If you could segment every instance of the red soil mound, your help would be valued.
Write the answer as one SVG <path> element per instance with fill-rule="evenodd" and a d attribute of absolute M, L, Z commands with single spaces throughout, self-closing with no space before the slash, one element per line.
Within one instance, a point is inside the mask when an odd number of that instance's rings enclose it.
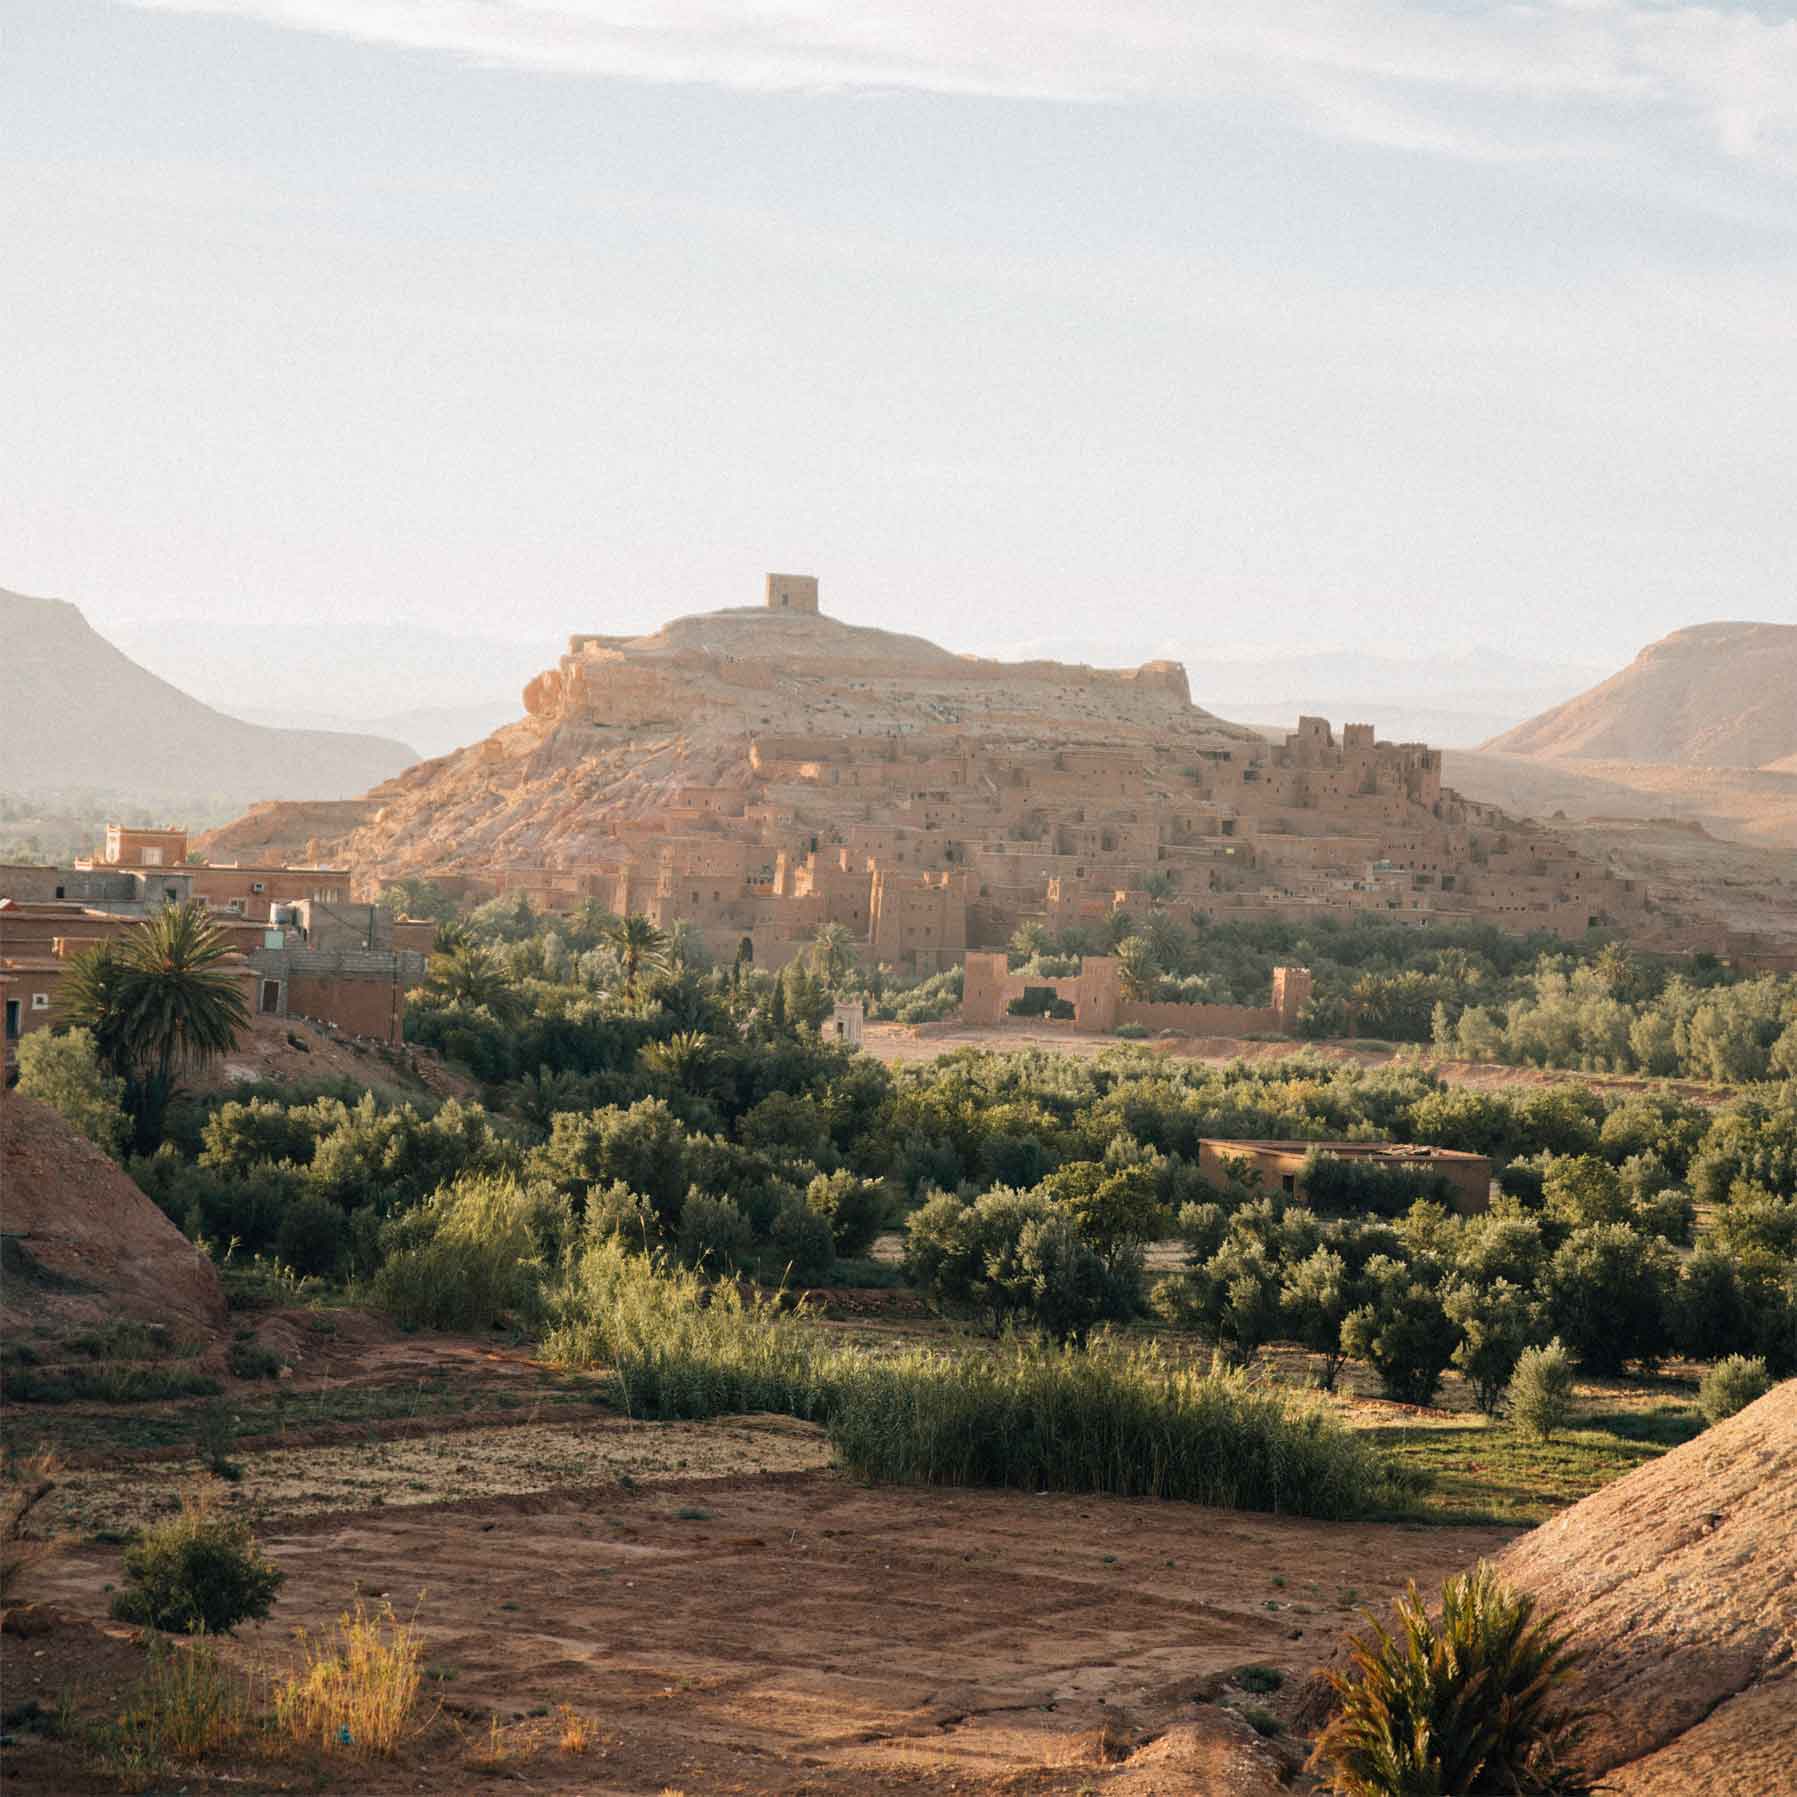
<path fill-rule="evenodd" d="M 1788 1797 L 1797 1784 L 1797 1381 L 1788 1380 L 1755 1404 L 1677 1450 L 1592 1495 L 1513 1544 L 1496 1563 L 1505 1575 L 1562 1613 L 1592 1656 L 1582 1675 L 1583 1699 L 1596 1710 L 1584 1752 L 1592 1770 L 1608 1774 L 1607 1788 L 1635 1797 L 1714 1792 L 1736 1797 Z"/>
<path fill-rule="evenodd" d="M 47 1106 L 13 1093 L 0 1100 L 0 1224 L 6 1260 L 0 1327 L 9 1336 L 17 1332 L 90 1327 L 124 1319 L 164 1324 L 178 1334 L 206 1334 L 223 1327 L 227 1316 L 223 1294 L 213 1267 L 120 1168 Z"/>

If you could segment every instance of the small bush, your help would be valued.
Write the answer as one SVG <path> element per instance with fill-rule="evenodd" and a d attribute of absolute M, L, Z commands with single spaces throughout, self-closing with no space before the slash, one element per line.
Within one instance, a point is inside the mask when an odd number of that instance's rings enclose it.
<path fill-rule="evenodd" d="M 809 1208 L 826 1218 L 830 1227 L 835 1254 L 840 1258 L 856 1259 L 866 1254 L 885 1223 L 887 1210 L 884 1187 L 878 1182 L 861 1179 L 845 1168 L 833 1174 L 816 1176 L 806 1189 L 805 1200 Z"/>
<path fill-rule="evenodd" d="M 120 1158 L 130 1126 L 124 1107 L 125 1081 L 109 1073 L 100 1060 L 95 1037 L 89 1030 L 79 1028 L 60 1032 L 39 1031 L 26 1034 L 17 1046 L 18 1091 L 55 1109 L 78 1132 L 115 1160 Z"/>
<path fill-rule="evenodd" d="M 676 1237 L 680 1258 L 691 1267 L 705 1266 L 715 1272 L 728 1272 L 748 1261 L 753 1249 L 753 1231 L 749 1220 L 732 1199 L 714 1197 L 692 1187 L 682 1208 Z"/>
<path fill-rule="evenodd" d="M 237 1438 L 236 1423 L 226 1408 L 214 1401 L 199 1407 L 196 1415 L 195 1434 L 198 1457 L 211 1473 L 220 1478 L 234 1482 L 242 1477 L 242 1468 L 231 1457 Z"/>
<path fill-rule="evenodd" d="M 1555 1253 L 1546 1271 L 1543 1293 L 1554 1328 L 1582 1364 L 1600 1373 L 1619 1375 L 1630 1361 L 1649 1367 L 1668 1352 L 1672 1344 L 1675 1275 L 1672 1254 L 1663 1242 L 1637 1233 L 1625 1224 L 1597 1224 L 1578 1228 Z"/>
<path fill-rule="evenodd" d="M 1536 1615 L 1535 1600 L 1506 1586 L 1486 1563 L 1446 1582 L 1439 1621 L 1431 1619 L 1414 1584 L 1396 1606 L 1396 1629 L 1391 1633 L 1369 1617 L 1370 1634 L 1350 1636 L 1350 1670 L 1326 1673 L 1338 1704 L 1317 1745 L 1310 1764 L 1326 1772 L 1329 1789 L 1347 1797 L 1407 1797 L 1411 1794 L 1505 1792 L 1520 1797 L 1579 1797 L 1595 1788 L 1569 1762 L 1586 1714 L 1564 1703 L 1561 1690 L 1582 1659 L 1549 1619 Z"/>
<path fill-rule="evenodd" d="M 125 1588 L 114 1596 L 111 1614 L 123 1621 L 172 1633 L 229 1634 L 243 1621 L 266 1619 L 285 1575 L 262 1556 L 245 1521 L 220 1515 L 209 1498 L 188 1496 L 177 1516 L 149 1527 L 124 1553 Z"/>
<path fill-rule="evenodd" d="M 828 1278 L 835 1264 L 835 1249 L 829 1220 L 812 1209 L 801 1199 L 796 1198 L 781 1206 L 775 1216 L 770 1234 L 770 1242 L 785 1277 L 799 1285 L 817 1284 Z"/>
<path fill-rule="evenodd" d="M 1148 1037 L 1149 1031 L 1145 1025 L 1135 1022 L 1124 1022 L 1116 1026 L 1114 1033 L 1118 1038 L 1126 1040 L 1142 1040 Z"/>
<path fill-rule="evenodd" d="M 1376 1256 L 1368 1263 L 1367 1275 L 1376 1292 L 1374 1300 L 1350 1313 L 1342 1327 L 1342 1348 L 1350 1357 L 1367 1361 L 1378 1376 L 1386 1397 L 1419 1406 L 1430 1404 L 1459 1341 L 1459 1332 L 1449 1317 L 1438 1289 L 1407 1265 L 1389 1256 Z"/>
<path fill-rule="evenodd" d="M 1705 1374 L 1700 1384 L 1698 1400 L 1699 1408 L 1711 1424 L 1720 1423 L 1766 1394 L 1772 1384 L 1764 1360 L 1735 1354 L 1720 1361 Z"/>
<path fill-rule="evenodd" d="M 262 1347 L 251 1339 L 235 1339 L 228 1352 L 228 1369 L 233 1377 L 246 1380 L 277 1378 L 283 1364 L 279 1355 L 272 1350 Z"/>
<path fill-rule="evenodd" d="M 660 1226 L 654 1208 L 646 1198 L 632 1191 L 620 1180 L 602 1188 L 594 1187 L 587 1196 L 584 1228 L 587 1241 L 594 1245 L 618 1237 L 629 1250 L 645 1254 L 656 1245 L 660 1235 Z"/>
<path fill-rule="evenodd" d="M 389 1222 L 381 1233 L 386 1259 L 371 1284 L 374 1301 L 404 1329 L 488 1329 L 508 1320 L 527 1324 L 540 1314 L 543 1276 L 549 1254 L 567 1233 L 567 1203 L 542 1187 L 525 1188 L 509 1176 L 467 1175 L 437 1190 L 417 1208 Z"/>
<path fill-rule="evenodd" d="M 1557 1338 L 1544 1347 L 1529 1347 L 1521 1353 L 1507 1389 L 1507 1409 L 1511 1423 L 1525 1433 L 1545 1440 L 1568 1426 L 1573 1404 L 1573 1372 L 1571 1358 Z"/>
<path fill-rule="evenodd" d="M 301 1276 L 333 1277 L 337 1273 L 349 1241 L 349 1228 L 342 1208 L 330 1199 L 307 1192 L 286 1205 L 275 1235 L 274 1248 L 277 1258 Z"/>
<path fill-rule="evenodd" d="M 415 1708 L 423 1676 L 423 1640 L 415 1625 L 399 1622 L 390 1605 L 371 1615 L 359 1600 L 353 1613 L 341 1615 L 335 1631 L 301 1638 L 302 1666 L 275 1687 L 276 1721 L 298 1745 L 315 1745 L 329 1752 L 348 1752 L 358 1758 L 392 1757 Z"/>
<path fill-rule="evenodd" d="M 1502 1407 L 1505 1392 L 1523 1351 L 1543 1334 L 1539 1307 L 1523 1290 L 1500 1278 L 1487 1285 L 1457 1284 L 1446 1293 L 1445 1309 L 1461 1336 L 1451 1359 L 1472 1387 L 1480 1411 L 1495 1416 Z"/>

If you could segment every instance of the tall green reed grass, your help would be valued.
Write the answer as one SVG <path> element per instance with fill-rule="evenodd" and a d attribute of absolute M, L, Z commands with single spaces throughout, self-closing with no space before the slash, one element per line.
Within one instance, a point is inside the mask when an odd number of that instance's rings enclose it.
<path fill-rule="evenodd" d="M 1365 1514 L 1394 1502 L 1393 1477 L 1381 1456 L 1316 1403 L 1256 1385 L 1244 1373 L 1195 1372 L 1154 1346 L 1101 1341 L 1084 1350 L 1021 1338 L 966 1355 L 919 1349 L 888 1357 L 825 1342 L 776 1301 L 662 1266 L 610 1243 L 588 1247 L 570 1260 L 550 1305 L 557 1320 L 544 1341 L 545 1357 L 567 1366 L 611 1368 L 629 1414 L 659 1420 L 762 1410 L 818 1420 L 848 1469 L 871 1480 L 1100 1492 L 1332 1518 Z"/>

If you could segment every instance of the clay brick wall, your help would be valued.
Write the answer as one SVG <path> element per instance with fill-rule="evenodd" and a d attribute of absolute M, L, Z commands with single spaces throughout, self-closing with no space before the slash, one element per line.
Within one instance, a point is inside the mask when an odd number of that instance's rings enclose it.
<path fill-rule="evenodd" d="M 400 1041 L 404 994 L 400 983 L 390 978 L 294 974 L 287 983 L 287 1014 L 327 1021 L 347 1033 L 393 1042 Z"/>

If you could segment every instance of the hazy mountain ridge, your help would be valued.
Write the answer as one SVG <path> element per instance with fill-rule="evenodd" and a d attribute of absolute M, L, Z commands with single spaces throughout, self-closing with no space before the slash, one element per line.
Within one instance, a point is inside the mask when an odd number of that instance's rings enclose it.
<path fill-rule="evenodd" d="M 1480 745 L 1483 750 L 1506 755 L 1781 771 L 1797 748 L 1797 626 L 1748 622 L 1714 622 L 1677 631 L 1644 648 L 1630 665 L 1578 696 Z"/>
<path fill-rule="evenodd" d="M 4 718 L 6 747 L 0 779 L 9 793 L 25 794 L 93 788 L 134 796 L 148 806 L 202 792 L 240 803 L 267 798 L 348 796 L 390 778 L 419 759 L 407 743 L 366 734 L 274 729 L 244 721 L 207 706 L 132 660 L 95 631 L 75 604 L 0 590 L 0 718 Z M 266 680 L 279 691 L 279 643 L 269 639 Z"/>

